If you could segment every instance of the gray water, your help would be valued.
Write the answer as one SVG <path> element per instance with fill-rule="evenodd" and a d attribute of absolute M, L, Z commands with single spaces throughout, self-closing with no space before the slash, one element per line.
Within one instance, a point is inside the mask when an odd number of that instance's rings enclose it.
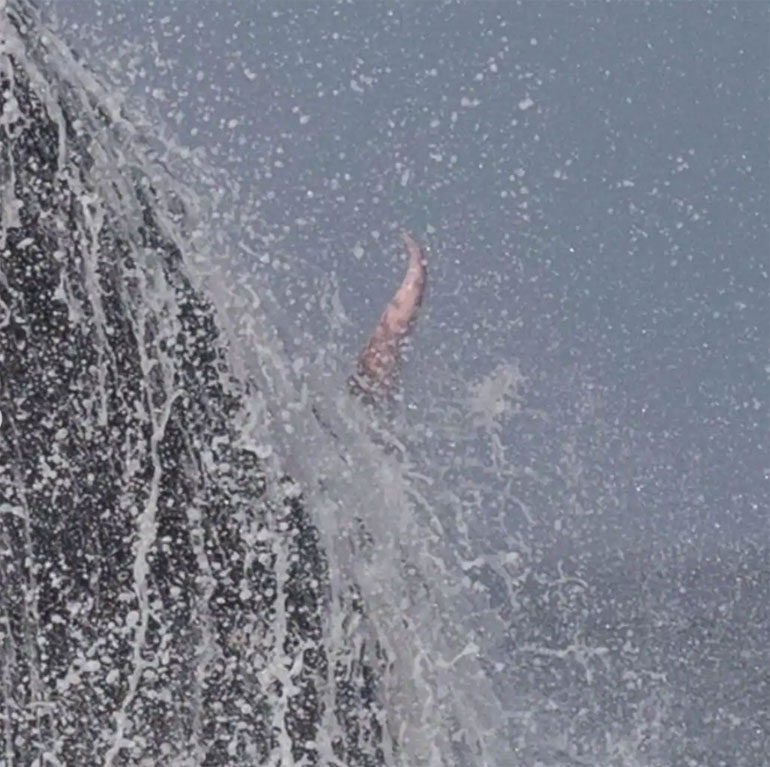
<path fill-rule="evenodd" d="M 216 302 L 231 342 L 230 365 L 259 392 L 246 408 L 251 449 L 297 482 L 329 559 L 330 589 L 339 598 L 350 581 L 359 586 L 370 618 L 352 633 L 378 637 L 391 659 L 381 690 L 389 729 L 402 750 L 387 757 L 394 763 L 521 765 L 763 765 L 770 750 L 769 555 L 767 492 L 768 12 L 759 4 L 640 5 L 451 3 L 412 5 L 282 4 L 97 3 L 69 0 L 56 6 L 58 30 L 105 82 L 105 97 L 126 106 L 152 156 L 202 211 L 193 237 L 182 238 L 190 271 Z M 347 400 L 342 382 L 403 265 L 395 231 L 406 225 L 429 245 L 430 291 L 409 354 L 399 401 L 386 413 L 371 415 Z M 328 644 L 342 643 L 351 623 L 341 604 L 331 608 Z M 366 528 L 368 544 L 350 545 L 357 524 Z M 212 178 L 206 188 L 189 165 Z"/>

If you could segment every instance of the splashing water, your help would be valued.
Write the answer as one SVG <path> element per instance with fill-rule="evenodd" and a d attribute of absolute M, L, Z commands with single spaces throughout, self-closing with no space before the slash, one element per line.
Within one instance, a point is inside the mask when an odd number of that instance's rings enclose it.
<path fill-rule="evenodd" d="M 242 763 L 448 764 L 465 757 L 480 759 L 499 728 L 472 637 L 455 624 L 446 585 L 453 576 L 428 548 L 438 535 L 417 508 L 429 506 L 411 478 L 405 443 L 396 457 L 399 436 L 342 395 L 325 403 L 334 437 L 316 420 L 307 383 L 296 371 L 271 325 L 256 281 L 231 289 L 224 258 L 200 256 L 222 244 L 198 226 L 204 204 L 185 184 L 195 173 L 198 188 L 214 182 L 189 154 L 161 141 L 148 146 L 140 119 L 128 123 L 118 104 L 71 56 L 25 4 L 3 6 L 4 247 L 29 268 L 23 273 L 6 263 L 4 283 L 11 322 L 27 340 L 18 347 L 28 370 L 51 382 L 53 393 L 3 399 L 5 464 L 4 561 L 6 687 L 3 727 L 8 759 L 92 763 Z M 320 533 L 320 550 L 302 513 Z M 28 647 L 37 632 L 41 651 Z M 215 311 L 198 295 L 213 296 Z M 60 345 L 46 355 L 41 343 Z"/>
<path fill-rule="evenodd" d="M 320 275 L 313 298 L 325 310 L 327 345 L 306 337 L 276 286 L 242 235 L 246 219 L 231 181 L 134 109 L 129 120 L 121 90 L 106 87 L 78 63 L 27 3 L 0 1 L 0 124 L 2 388 L 0 394 L 0 630 L 2 637 L 1 764 L 340 765 L 350 766 L 665 765 L 702 748 L 678 710 L 694 705 L 670 660 L 718 643 L 731 614 L 698 635 L 677 600 L 678 580 L 660 575 L 669 560 L 643 554 L 587 573 L 559 551 L 587 541 L 585 522 L 597 507 L 623 506 L 621 480 L 600 474 L 592 457 L 612 451 L 624 458 L 633 447 L 628 434 L 613 427 L 601 391 L 577 370 L 531 371 L 515 360 L 501 360 L 465 381 L 450 369 L 451 348 L 428 368 L 409 362 L 426 383 L 410 388 L 409 364 L 401 396 L 380 411 L 363 407 L 345 391 L 352 363 L 338 348 L 352 330 L 343 313 L 335 274 Z M 691 649 L 650 633 L 675 615 Z M 746 705 L 740 727 L 759 733 L 761 706 Z M 741 662 L 758 658 L 765 644 L 747 639 Z"/>

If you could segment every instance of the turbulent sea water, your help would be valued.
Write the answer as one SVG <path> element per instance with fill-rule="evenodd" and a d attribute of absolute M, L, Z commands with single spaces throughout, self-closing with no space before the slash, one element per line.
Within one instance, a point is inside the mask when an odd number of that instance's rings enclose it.
<path fill-rule="evenodd" d="M 170 140 L 162 128 L 132 113 L 22 0 L 0 0 L 0 749 L 0 765 L 391 765 L 444 767 L 531 765 L 758 765 L 770 749 L 766 715 L 770 712 L 768 549 L 760 545 L 729 546 L 698 555 L 683 547 L 628 552 L 599 548 L 584 555 L 580 528 L 571 519 L 582 505 L 617 502 L 614 478 L 590 474 L 590 451 L 608 450 L 616 437 L 594 389 L 565 382 L 565 410 L 543 414 L 518 364 L 502 360 L 490 374 L 465 383 L 448 376 L 424 412 L 402 402 L 377 410 L 363 406 L 309 365 L 310 351 L 288 343 L 278 302 L 260 278 L 258 261 L 247 267 L 229 255 L 236 216 L 222 196 L 223 176 Z M 538 459 L 539 471 L 527 471 L 500 447 L 500 431 L 518 417 L 522 448 Z M 583 456 L 575 448 L 588 429 Z"/>

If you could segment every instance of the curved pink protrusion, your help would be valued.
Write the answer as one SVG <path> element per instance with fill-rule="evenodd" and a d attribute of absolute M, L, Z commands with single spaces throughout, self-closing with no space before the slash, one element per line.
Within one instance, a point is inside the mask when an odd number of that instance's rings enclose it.
<path fill-rule="evenodd" d="M 400 286 L 385 308 L 376 326 L 358 360 L 356 373 L 351 380 L 351 387 L 371 393 L 384 393 L 393 387 L 399 362 L 402 343 L 408 334 L 414 322 L 425 292 L 427 277 L 427 260 L 423 251 L 417 242 L 407 232 L 401 231 L 401 237 L 406 247 L 409 259 L 406 273 Z"/>

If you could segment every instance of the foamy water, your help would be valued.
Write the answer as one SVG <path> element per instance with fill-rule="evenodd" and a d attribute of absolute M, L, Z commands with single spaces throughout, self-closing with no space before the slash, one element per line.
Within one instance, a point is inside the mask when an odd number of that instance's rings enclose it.
<path fill-rule="evenodd" d="M 92 764 L 454 765 L 665 765 L 684 757 L 699 765 L 719 764 L 719 737 L 745 743 L 746 766 L 768 735 L 762 728 L 767 650 L 760 636 L 768 618 L 756 601 L 769 572 L 763 549 L 700 565 L 669 551 L 617 552 L 596 544 L 591 513 L 623 508 L 625 488 L 606 459 L 617 454 L 630 462 L 635 443 L 586 371 L 555 376 L 502 354 L 493 366 L 472 372 L 455 368 L 450 334 L 438 359 L 409 359 L 399 400 L 375 411 L 350 398 L 344 384 L 358 338 L 340 302 L 338 275 L 317 272 L 298 256 L 275 280 L 269 243 L 259 250 L 245 232 L 256 224 L 225 173 L 173 141 L 173 130 L 152 120 L 120 88 L 106 85 L 77 62 L 54 33 L 37 34 L 37 14 L 25 10 L 31 27 L 19 35 L 17 2 L 0 5 L 4 78 L 23 71 L 54 126 L 51 150 L 80 214 L 43 223 L 65 264 L 55 296 L 73 329 L 87 328 L 94 369 L 79 370 L 83 409 L 56 411 L 69 448 L 41 447 L 39 487 L 6 476 L 2 545 L 23 540 L 30 569 L 24 582 L 32 619 L 4 636 L 3 764 L 67 764 L 66 753 Z M 36 579 L 48 572 L 36 514 L 59 509 L 81 518 L 84 571 L 93 577 L 50 615 Z M 79 505 L 56 505 L 56 493 L 66 495 L 67 451 L 103 432 L 122 469 L 115 506 L 94 522 L 85 488 Z M 182 342 L 195 326 L 181 308 L 188 284 L 212 301 L 193 312 L 214 318 L 222 364 L 184 372 Z M 163 590 L 156 560 L 178 540 L 161 532 L 176 503 L 175 533 L 188 542 L 195 576 Z M 117 406 L 112 396 L 121 362 L 117 328 L 136 341 L 139 387 Z M 213 369 L 216 385 L 239 400 L 226 417 L 205 415 L 207 388 L 193 402 L 191 381 Z M 98 524 L 109 528 L 113 515 L 130 547 L 130 559 L 113 563 L 105 550 L 88 548 Z M 169 471 L 159 450 L 172 426 L 181 434 L 175 450 L 186 458 L 175 469 L 193 488 L 168 500 Z M 21 196 L 13 192 L 16 171 L 5 162 L 2 207 L 4 239 L 18 227 Z M 21 442 L 22 404 L 3 400 L 4 455 Z M 314 560 L 305 532 L 294 535 L 288 503 L 300 501 L 319 537 L 321 556 Z M 162 244 L 146 241 L 137 191 L 146 180 Z M 294 613 L 304 587 L 319 593 L 317 622 L 303 633 Z M 116 230 L 127 244 L 128 261 L 115 260 L 105 289 L 105 238 Z M 36 635 L 66 637 L 58 667 L 32 651 Z M 29 127 L 15 99 L 5 97 L 1 122 L 8 138 Z M 225 621 L 217 612 L 216 597 L 233 580 L 239 600 Z M 296 725 L 303 698 L 318 715 L 300 746 Z M 54 561 L 51 583 L 66 594 L 69 571 Z M 113 564 L 122 579 L 113 592 L 98 584 Z M 14 691 L 16 669 L 29 669 L 26 697 Z M 356 690 L 352 705 L 334 708 L 346 681 Z M 364 756 L 338 755 L 345 738 L 358 741 Z M 4 559 L 6 583 L 16 578 L 24 560 Z M 722 608 L 705 617 L 697 606 L 713 603 L 715 593 Z M 109 595 L 110 619 L 100 623 L 102 593 Z M 87 154 L 93 162 L 81 175 L 71 163 Z M 262 582 L 249 575 L 258 564 L 271 574 Z M 17 538 L 11 520 L 23 520 L 26 537 Z M 326 670 L 308 660 L 316 652 L 327 658 Z M 441 264 L 440 231 L 430 261 Z M 48 498 L 51 505 L 25 505 L 25 498 Z M 74 114 L 83 122 L 81 131 L 67 131 Z M 743 640 L 730 646 L 734 626 L 741 627 Z M 323 322 L 310 330 L 302 324 L 318 314 Z M 185 620 L 174 613 L 175 600 L 185 605 Z M 112 314 L 116 295 L 125 326 Z M 297 574 L 306 558 L 316 572 Z M 724 696 L 712 712 L 707 696 Z M 8 615 L 17 608 L 6 588 Z M 180 408 L 196 415 L 181 421 Z"/>

